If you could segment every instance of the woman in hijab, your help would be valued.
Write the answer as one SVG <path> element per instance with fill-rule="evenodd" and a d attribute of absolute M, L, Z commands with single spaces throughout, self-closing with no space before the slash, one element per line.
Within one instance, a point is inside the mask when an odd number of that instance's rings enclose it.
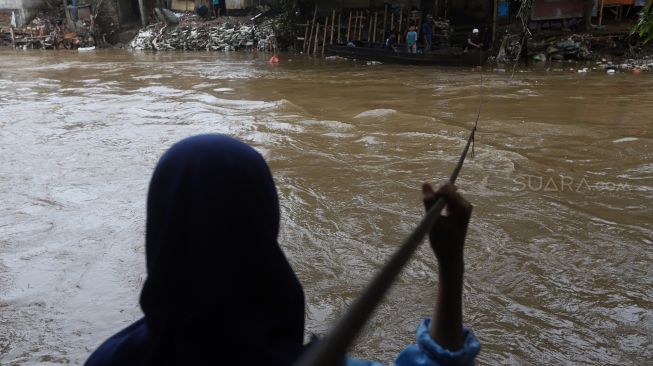
<path fill-rule="evenodd" d="M 292 365 L 303 350 L 304 320 L 304 298 L 302 288 L 277 242 L 280 215 L 277 192 L 269 169 L 261 155 L 244 143 L 223 135 L 201 135 L 182 140 L 167 151 L 159 161 L 150 183 L 147 205 L 146 240 L 147 277 L 139 301 L 145 316 L 106 341 L 87 359 L 86 366 L 225 365 Z M 438 340 L 437 326 L 430 327 L 427 319 L 418 328 L 418 345 L 409 346 L 398 358 L 397 365 L 438 365 L 447 360 L 468 365 L 479 351 L 478 342 L 471 332 L 463 328 L 456 314 L 449 314 L 447 306 L 440 306 L 448 320 L 438 322 L 446 335 Z M 427 206 L 441 196 L 447 200 L 449 207 L 462 207 L 456 193 L 450 188 L 436 192 L 428 184 L 423 187 Z M 435 342 L 447 346 L 447 337 L 456 341 L 449 349 L 460 350 L 452 353 Z M 374 365 L 367 361 L 346 360 L 349 365 Z M 449 266 L 457 271 L 462 269 L 462 242 L 459 246 L 460 266 Z M 435 351 L 441 352 L 441 359 L 431 355 Z M 453 322 L 453 338 L 447 333 Z M 466 221 L 463 226 L 462 241 L 467 227 Z M 436 305 L 435 320 L 440 316 Z M 462 293 L 462 270 L 459 279 Z M 469 205 L 466 220 L 471 212 Z"/>

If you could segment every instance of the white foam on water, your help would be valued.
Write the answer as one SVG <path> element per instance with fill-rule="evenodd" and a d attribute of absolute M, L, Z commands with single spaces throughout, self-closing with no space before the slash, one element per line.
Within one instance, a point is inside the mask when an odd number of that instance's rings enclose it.
<path fill-rule="evenodd" d="M 362 143 L 368 145 L 376 145 L 380 143 L 377 138 L 376 138 L 372 136 L 365 136 L 355 141 L 355 142 L 360 143 Z"/>
<path fill-rule="evenodd" d="M 622 138 L 614 140 L 613 143 L 618 143 L 629 142 L 639 140 L 638 138 L 632 137 L 624 137 L 626 138 Z"/>
<path fill-rule="evenodd" d="M 375 109 L 366 111 L 360 113 L 353 118 L 377 118 L 388 117 L 394 115 L 398 113 L 396 110 L 392 109 Z"/>

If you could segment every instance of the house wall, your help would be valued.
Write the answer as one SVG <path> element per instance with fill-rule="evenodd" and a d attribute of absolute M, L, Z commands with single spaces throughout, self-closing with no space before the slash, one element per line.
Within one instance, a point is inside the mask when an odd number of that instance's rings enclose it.
<path fill-rule="evenodd" d="M 300 1 L 306 6 L 312 8 L 317 4 L 319 11 L 323 11 L 327 12 L 336 9 L 349 9 L 372 8 L 383 8 L 385 3 L 391 3 L 385 0 L 310 0 L 306 1 Z M 408 9 L 414 6 L 420 7 L 421 0 L 399 0 L 395 2 L 403 7 Z"/>
<path fill-rule="evenodd" d="M 534 0 L 531 15 L 531 20 L 551 20 L 577 18 L 582 18 L 585 4 L 585 0 Z M 599 0 L 594 0 L 594 13 L 595 15 Z"/>
<path fill-rule="evenodd" d="M 226 5 L 227 9 L 245 9 L 258 5 L 259 1 L 253 0 L 226 0 Z"/>
<path fill-rule="evenodd" d="M 37 14 L 39 9 L 45 7 L 45 3 L 41 0 L 0 0 L 0 25 L 6 26 L 10 24 L 11 18 L 11 12 L 14 11 L 16 15 L 17 25 L 19 27 L 23 26 L 33 19 Z"/>

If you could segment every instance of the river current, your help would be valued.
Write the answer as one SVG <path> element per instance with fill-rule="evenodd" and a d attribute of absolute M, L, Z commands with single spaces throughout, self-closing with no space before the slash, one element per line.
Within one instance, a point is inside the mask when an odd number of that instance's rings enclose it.
<path fill-rule="evenodd" d="M 265 55 L 198 53 L 134 53 L 112 50 L 89 53 L 0 50 L 0 365 L 80 365 L 101 341 L 141 316 L 137 298 L 144 279 L 144 219 L 148 180 L 159 157 L 173 142 L 198 133 L 225 133 L 251 144 L 267 158 L 278 187 L 282 209 L 281 244 L 306 291 L 308 333 L 324 334 L 421 218 L 420 182 L 446 180 L 461 152 L 482 95 L 483 103 L 474 157 L 468 159 L 457 184 L 475 208 L 467 237 L 464 318 L 481 340 L 480 365 L 644 365 L 653 360 L 653 75 L 554 72 L 519 70 L 513 75 L 485 70 L 481 89 L 481 73 L 470 69 L 382 65 L 281 55 L 280 65 L 269 65 Z M 352 349 L 353 355 L 390 364 L 397 352 L 413 341 L 417 320 L 432 313 L 437 267 L 428 245 L 422 245 Z"/>

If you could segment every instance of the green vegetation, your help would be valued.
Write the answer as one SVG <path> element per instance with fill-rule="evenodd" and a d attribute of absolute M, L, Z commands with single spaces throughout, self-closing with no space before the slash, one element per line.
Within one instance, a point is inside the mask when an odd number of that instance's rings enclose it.
<path fill-rule="evenodd" d="M 634 26 L 632 30 L 631 34 L 638 34 L 642 39 L 644 44 L 648 43 L 649 41 L 653 40 L 653 4 L 649 4 L 640 12 L 640 16 L 638 22 Z"/>

